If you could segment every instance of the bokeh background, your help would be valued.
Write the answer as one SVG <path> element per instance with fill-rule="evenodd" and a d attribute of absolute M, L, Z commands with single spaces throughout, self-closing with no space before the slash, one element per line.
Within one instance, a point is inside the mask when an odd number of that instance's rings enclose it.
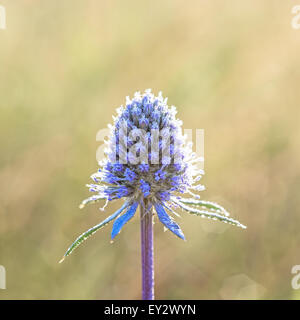
<path fill-rule="evenodd" d="M 7 290 L 0 290 L 0 299 L 139 299 L 141 287 L 139 222 L 138 215 L 124 229 L 114 244 L 110 244 L 110 225 L 103 229 L 83 244 L 62 264 L 57 263 L 75 237 L 104 218 L 119 206 L 115 203 L 102 213 L 95 204 L 79 211 L 78 204 L 90 194 L 85 186 L 97 166 L 95 155 L 100 143 L 96 141 L 96 133 L 110 124 L 116 107 L 125 102 L 125 96 L 151 87 L 155 93 L 161 90 L 178 109 L 178 115 L 184 122 L 184 128 L 205 129 L 205 174 L 203 181 L 207 189 L 201 194 L 203 199 L 217 201 L 248 227 L 247 231 L 183 213 L 179 222 L 188 240 L 184 243 L 168 232 L 164 232 L 161 224 L 155 224 L 156 297 L 162 299 L 300 299 L 300 292 L 291 287 L 291 268 L 300 263 L 300 199 L 299 195 L 300 181 L 299 121 L 300 117 L 300 30 L 291 28 L 292 8 L 298 2 L 275 0 L 227 1 L 213 0 L 117 1 L 79 0 L 0 0 L 7 10 L 7 29 L 0 32 L 0 264 L 5 266 L 7 274 Z"/>

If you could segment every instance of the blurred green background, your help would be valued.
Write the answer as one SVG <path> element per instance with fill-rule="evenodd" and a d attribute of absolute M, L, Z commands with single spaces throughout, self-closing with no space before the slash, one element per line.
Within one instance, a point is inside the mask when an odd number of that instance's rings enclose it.
<path fill-rule="evenodd" d="M 96 133 L 110 124 L 116 107 L 125 102 L 125 96 L 151 87 L 156 94 L 160 89 L 178 109 L 178 115 L 184 122 L 184 128 L 205 128 L 205 174 L 203 182 L 208 190 L 201 193 L 203 199 L 219 202 L 248 227 L 246 231 L 183 213 L 180 223 L 188 241 L 182 242 L 168 232 L 164 233 L 161 223 L 155 225 L 156 298 L 162 299 L 300 299 L 300 292 L 291 288 L 291 268 L 300 262 L 300 199 L 299 195 L 300 179 L 299 121 L 300 117 L 300 31 L 291 27 L 293 1 L 259 0 L 238 1 L 200 0 L 184 1 L 174 0 L 158 1 L 0 0 L 7 13 L 7 29 L 0 32 L 0 265 L 5 266 L 7 274 L 7 290 L 0 290 L 0 299 L 140 299 L 140 244 L 138 215 L 124 229 L 114 244 L 110 244 L 110 225 L 98 232 L 61 264 L 59 260 L 76 236 L 101 220 L 119 206 L 112 203 L 104 214 L 95 204 L 79 211 L 78 204 L 90 194 L 85 186 L 97 168 L 95 154 L 100 142 L 96 142 Z"/>

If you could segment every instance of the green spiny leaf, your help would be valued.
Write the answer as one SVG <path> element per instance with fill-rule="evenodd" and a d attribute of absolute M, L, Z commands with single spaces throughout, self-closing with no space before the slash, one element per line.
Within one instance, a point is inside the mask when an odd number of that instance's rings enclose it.
<path fill-rule="evenodd" d="M 113 214 L 104 220 L 100 223 L 91 228 L 79 236 L 68 249 L 63 257 L 59 262 L 60 263 L 64 261 L 65 257 L 66 257 L 71 254 L 74 250 L 76 248 L 89 237 L 92 235 L 101 228 L 107 224 L 121 214 L 121 213 L 128 205 L 127 201 L 122 207 Z"/>
<path fill-rule="evenodd" d="M 225 208 L 216 203 L 209 201 L 200 200 L 192 199 L 180 199 L 180 202 L 184 204 L 190 205 L 203 207 L 214 211 L 218 213 L 223 214 L 226 216 L 229 216 L 229 214 Z"/>
<path fill-rule="evenodd" d="M 204 218 L 208 218 L 210 219 L 222 221 L 222 222 L 231 224 L 245 229 L 246 228 L 248 228 L 242 224 L 238 221 L 220 214 L 203 210 L 201 210 L 187 206 L 179 201 L 175 200 L 172 201 L 179 206 L 184 210 L 192 214 L 194 214 Z"/>

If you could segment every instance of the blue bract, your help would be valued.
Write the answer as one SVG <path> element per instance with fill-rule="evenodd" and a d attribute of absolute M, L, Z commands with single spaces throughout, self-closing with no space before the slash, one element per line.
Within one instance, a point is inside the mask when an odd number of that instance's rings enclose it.
<path fill-rule="evenodd" d="M 204 172 L 196 167 L 198 160 L 192 149 L 191 143 L 187 143 L 182 131 L 182 122 L 176 118 L 176 107 L 167 105 L 167 99 L 163 98 L 161 92 L 156 98 L 149 89 L 142 94 L 138 91 L 131 100 L 128 96 L 125 106 L 121 106 L 117 111 L 117 117 L 114 117 L 114 124 L 109 127 L 111 131 L 105 158 L 99 163 L 100 169 L 92 177 L 94 183 L 87 185 L 95 195 L 83 201 L 80 207 L 84 207 L 88 203 L 102 200 L 106 201 L 105 207 L 109 202 L 123 198 L 126 202 L 116 213 L 78 237 L 67 251 L 64 257 L 68 255 L 81 243 L 88 237 L 107 223 L 115 219 L 112 230 L 112 240 L 119 233 L 124 225 L 135 215 L 138 205 L 147 206 L 146 214 L 153 214 L 154 208 L 159 220 L 164 226 L 181 239 L 185 239 L 183 233 L 178 225 L 167 212 L 177 215 L 176 210 L 180 209 L 192 214 L 221 221 L 245 228 L 242 224 L 231 218 L 226 210 L 219 205 L 212 202 L 202 200 L 193 192 L 204 190 L 203 186 L 198 184 Z"/>

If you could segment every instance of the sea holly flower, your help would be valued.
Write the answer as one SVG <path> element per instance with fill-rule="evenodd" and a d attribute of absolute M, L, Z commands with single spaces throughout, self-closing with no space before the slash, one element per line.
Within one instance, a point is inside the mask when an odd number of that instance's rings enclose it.
<path fill-rule="evenodd" d="M 105 201 L 104 209 L 109 202 L 123 198 L 125 203 L 114 213 L 107 218 L 78 237 L 66 252 L 62 260 L 91 235 L 108 223 L 114 221 L 112 228 L 111 239 L 115 239 L 126 223 L 134 217 L 138 207 L 140 207 L 141 221 L 141 231 L 143 299 L 154 299 L 153 282 L 153 234 L 152 227 L 154 214 L 164 226 L 180 239 L 186 240 L 183 232 L 172 216 L 177 215 L 179 210 L 205 218 L 222 221 L 243 228 L 247 228 L 236 220 L 229 217 L 229 213 L 221 206 L 213 202 L 200 200 L 200 196 L 193 193 L 204 190 L 204 185 L 198 184 L 204 172 L 196 166 L 200 160 L 192 150 L 192 145 L 186 142 L 186 138 L 182 132 L 182 122 L 176 118 L 177 108 L 168 106 L 167 101 L 160 92 L 156 98 L 148 89 L 142 94 L 138 91 L 131 100 L 128 96 L 125 106 L 121 106 L 117 111 L 117 115 L 114 119 L 114 125 L 110 126 L 110 137 L 105 159 L 101 162 L 99 171 L 92 175 L 93 184 L 88 184 L 89 190 L 95 194 L 82 202 L 79 208 L 83 208 L 86 204 L 101 201 Z"/>

